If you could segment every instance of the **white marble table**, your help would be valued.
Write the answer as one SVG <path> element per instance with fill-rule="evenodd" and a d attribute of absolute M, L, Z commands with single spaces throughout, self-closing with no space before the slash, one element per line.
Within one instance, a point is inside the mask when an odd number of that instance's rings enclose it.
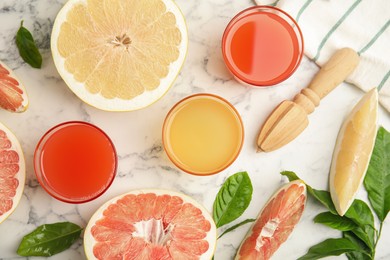
<path fill-rule="evenodd" d="M 320 106 L 310 117 L 311 123 L 301 136 L 285 147 L 272 153 L 255 153 L 255 140 L 261 125 L 271 110 L 284 99 L 289 99 L 308 83 L 318 68 L 305 57 L 294 75 L 286 81 L 275 87 L 263 89 L 245 87 L 236 82 L 227 71 L 222 59 L 220 47 L 222 33 L 229 20 L 239 11 L 253 4 L 250 0 L 235 1 L 229 0 L 177 1 L 186 18 L 189 31 L 189 48 L 184 67 L 172 88 L 162 99 L 150 107 L 136 112 L 118 113 L 100 111 L 85 104 L 71 92 L 60 78 L 54 66 L 49 46 L 51 28 L 57 12 L 66 0 L 0 0 L 0 59 L 8 64 L 25 84 L 30 98 L 30 106 L 25 113 L 15 114 L 0 110 L 1 121 L 14 131 L 20 141 L 24 151 L 27 167 L 27 179 L 23 197 L 17 209 L 0 227 L 0 259 L 19 259 L 15 252 L 22 237 L 41 224 L 63 221 L 71 221 L 85 227 L 92 214 L 102 203 L 115 196 L 137 188 L 161 188 L 181 191 L 192 196 L 211 210 L 213 201 L 220 186 L 227 177 L 238 171 L 248 171 L 254 187 L 253 201 L 240 220 L 255 217 L 266 201 L 282 182 L 279 172 L 283 170 L 293 170 L 311 185 L 320 189 L 326 189 L 332 151 L 341 122 L 363 93 L 353 86 L 343 84 L 325 98 Z M 79 205 L 66 204 L 50 197 L 37 182 L 33 168 L 33 153 L 38 140 L 48 129 L 57 124 L 68 120 L 84 120 L 97 125 L 111 137 L 117 149 L 119 161 L 117 176 L 109 190 L 99 198 L 91 202 Z M 221 95 L 235 105 L 242 117 L 245 128 L 245 142 L 240 156 L 229 168 L 217 175 L 206 177 L 191 176 L 180 171 L 171 163 L 162 149 L 161 130 L 164 117 L 173 104 L 191 93 L 207 92 Z M 326 238 L 339 236 L 341 233 L 312 222 L 313 216 L 326 210 L 309 199 L 304 215 L 286 243 L 278 250 L 272 259 L 295 259 L 305 253 L 310 246 Z M 22 18 L 26 27 L 32 31 L 43 54 L 43 69 L 36 70 L 23 63 L 14 44 L 14 38 Z M 216 251 L 216 259 L 232 259 L 249 225 L 219 239 Z M 377 250 L 377 259 L 390 259 L 390 220 L 387 219 Z M 68 260 L 85 259 L 81 239 L 68 250 L 51 258 Z M 379 123 L 390 130 L 390 115 L 380 108 Z M 366 199 L 366 195 L 362 188 L 358 198 Z"/>

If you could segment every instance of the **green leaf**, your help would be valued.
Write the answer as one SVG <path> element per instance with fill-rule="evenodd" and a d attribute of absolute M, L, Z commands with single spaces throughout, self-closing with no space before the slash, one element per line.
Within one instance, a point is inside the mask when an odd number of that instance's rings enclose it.
<path fill-rule="evenodd" d="M 337 212 L 335 208 L 329 192 L 327 191 L 318 190 L 314 189 L 309 185 L 305 183 L 308 191 L 311 195 L 326 207 L 331 212 L 337 216 Z M 296 180 L 301 180 L 294 172 L 288 171 L 285 171 L 281 172 L 281 175 L 286 176 L 289 180 L 290 182 Z"/>
<path fill-rule="evenodd" d="M 41 68 L 42 62 L 42 57 L 34 41 L 33 37 L 29 31 L 24 27 L 23 26 L 23 21 L 21 21 L 21 24 L 19 29 L 16 35 L 16 44 L 18 48 L 20 56 L 21 56 L 24 61 L 32 66 L 32 67 L 37 68 Z"/>
<path fill-rule="evenodd" d="M 350 232 L 346 231 L 348 232 L 343 232 L 343 237 L 348 239 L 353 243 L 360 247 L 364 250 L 364 254 L 363 252 L 352 252 L 346 253 L 347 258 L 351 260 L 370 260 L 373 258 L 369 256 L 371 255 L 371 253 L 370 249 L 357 237 L 351 232 Z"/>
<path fill-rule="evenodd" d="M 294 172 L 290 171 L 282 171 L 280 174 L 287 177 L 288 178 L 290 182 L 297 180 L 301 180 Z"/>
<path fill-rule="evenodd" d="M 331 197 L 330 193 L 327 191 L 313 189 L 308 187 L 309 194 L 310 194 L 326 207 L 332 214 L 338 215 L 332 200 Z"/>
<path fill-rule="evenodd" d="M 363 227 L 359 227 L 350 231 L 353 233 L 362 241 L 372 250 L 374 249 L 375 245 L 375 231 L 371 226 L 367 225 Z"/>
<path fill-rule="evenodd" d="M 355 199 L 354 201 L 346 213 L 345 216 L 353 221 L 358 225 L 362 227 L 366 226 L 364 225 L 368 225 L 370 226 L 375 230 L 374 218 L 372 213 L 369 207 L 365 202 L 361 200 Z"/>
<path fill-rule="evenodd" d="M 54 255 L 67 249 L 79 238 L 82 230 L 82 228 L 75 224 L 68 222 L 60 222 L 62 223 L 46 224 L 40 226 L 32 232 L 23 237 L 18 249 L 17 248 L 17 253 L 21 256 L 46 256 L 46 257 Z"/>
<path fill-rule="evenodd" d="M 251 181 L 247 173 L 248 172 L 238 172 L 228 178 L 222 186 L 217 195 L 213 205 L 213 218 L 216 224 L 217 228 L 229 223 L 240 217 L 249 205 L 252 198 L 253 187 L 252 186 Z"/>
<path fill-rule="evenodd" d="M 314 218 L 314 222 L 317 223 L 323 224 L 334 229 L 336 229 L 342 231 L 347 231 L 355 229 L 358 227 L 353 221 L 347 218 L 332 214 L 331 212 L 324 212 L 319 214 Z"/>
<path fill-rule="evenodd" d="M 364 181 L 364 185 L 368 193 L 368 197 L 371 205 L 375 212 L 381 222 L 383 222 L 390 210 L 390 134 L 387 130 L 382 127 L 381 126 L 378 130 L 374 148 L 370 161 L 366 175 Z"/>
<path fill-rule="evenodd" d="M 256 219 L 247 219 L 225 230 L 217 239 L 221 238 L 221 237 L 230 232 L 241 226 L 246 224 L 249 223 L 256 221 Z"/>
<path fill-rule="evenodd" d="M 323 241 L 318 244 L 311 247 L 306 254 L 298 259 L 299 260 L 313 260 L 318 259 L 329 256 L 336 256 L 340 255 L 344 253 L 358 251 L 356 252 L 360 252 L 364 251 L 358 246 L 357 245 L 346 238 L 338 238 L 336 239 L 328 239 Z"/>

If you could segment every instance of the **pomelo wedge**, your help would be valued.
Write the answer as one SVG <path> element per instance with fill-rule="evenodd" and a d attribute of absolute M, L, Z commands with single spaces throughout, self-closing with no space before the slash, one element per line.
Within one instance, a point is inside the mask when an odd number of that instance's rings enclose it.
<path fill-rule="evenodd" d="M 14 112 L 23 112 L 27 109 L 28 105 L 28 99 L 25 88 L 23 86 L 14 74 L 12 70 L 7 67 L 4 63 L 0 61 L 0 107 L 9 111 Z"/>
<path fill-rule="evenodd" d="M 353 109 L 342 125 L 339 132 L 336 143 L 333 155 L 330 172 L 330 191 L 333 202 L 339 215 L 343 216 L 346 212 L 352 203 L 358 190 L 362 183 L 367 170 L 370 158 L 374 147 L 377 130 L 378 95 L 376 87 L 363 96 L 362 98 Z"/>
<path fill-rule="evenodd" d="M 25 178 L 25 163 L 21 147 L 16 137 L 10 130 L 0 123 L 0 223 L 4 221 L 14 210 L 17 206 L 23 193 Z"/>
<path fill-rule="evenodd" d="M 56 68 L 70 89 L 80 98 L 87 103 L 99 109 L 110 111 L 130 111 L 145 107 L 153 103 L 163 96 L 170 87 L 178 74 L 184 61 L 187 50 L 188 40 L 186 25 L 183 15 L 173 0 L 150 0 L 146 1 L 132 0 L 69 0 L 58 14 L 54 24 L 51 39 L 51 48 Z"/>
<path fill-rule="evenodd" d="M 85 252 L 88 259 L 176 259 L 180 260 L 189 259 L 212 259 L 216 243 L 216 227 L 210 214 L 198 203 L 186 195 L 172 191 L 154 190 L 137 190 L 117 197 L 109 201 L 99 208 L 89 221 L 84 234 L 84 242 Z"/>
<path fill-rule="evenodd" d="M 235 259 L 245 260 L 258 260 L 269 259 L 280 246 L 284 242 L 285 242 L 302 215 L 305 206 L 306 198 L 306 185 L 301 181 L 293 181 L 284 186 L 274 194 L 261 211 L 257 219 L 247 234 L 237 252 Z"/>

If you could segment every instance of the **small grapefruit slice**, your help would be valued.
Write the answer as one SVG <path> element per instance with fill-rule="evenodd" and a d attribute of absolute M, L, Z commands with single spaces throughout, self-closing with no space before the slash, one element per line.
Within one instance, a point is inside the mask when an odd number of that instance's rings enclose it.
<path fill-rule="evenodd" d="M 25 88 L 23 86 L 14 74 L 12 70 L 7 67 L 4 63 L 0 61 L 0 107 L 9 111 L 14 112 L 23 112 L 27 109 L 28 105 L 28 99 Z"/>
<path fill-rule="evenodd" d="M 165 94 L 172 84 L 179 72 L 184 61 L 188 44 L 186 24 L 183 15 L 173 0 L 150 0 L 146 1 L 132 0 L 69 0 L 58 14 L 54 24 L 51 39 L 51 46 L 53 57 L 57 70 L 70 89 L 80 98 L 87 103 L 99 109 L 110 111 L 128 111 L 143 108 L 153 103 Z"/>
<path fill-rule="evenodd" d="M 93 215 L 86 228 L 84 238 L 85 253 L 88 259 L 176 259 L 180 260 L 187 259 L 212 259 L 216 242 L 216 228 L 213 220 L 209 213 L 198 203 L 186 195 L 170 191 L 154 190 L 137 190 L 117 197 L 107 202 Z"/>
<path fill-rule="evenodd" d="M 342 125 L 339 132 L 334 150 L 330 172 L 330 191 L 333 202 L 339 215 L 343 216 L 351 205 L 359 188 L 363 182 L 364 178 L 374 146 L 377 130 L 378 93 L 375 87 L 363 96 L 362 98 L 353 109 Z"/>
<path fill-rule="evenodd" d="M 11 131 L 2 124 L 0 122 L 0 223 L 4 221 L 13 211 L 17 206 L 23 193 L 25 178 L 25 163 L 21 147 L 17 139 Z"/>
<path fill-rule="evenodd" d="M 267 203 L 260 213 L 257 219 L 247 234 L 237 252 L 235 259 L 247 259 L 258 260 L 269 259 L 284 241 L 285 242 L 302 215 L 305 206 L 306 198 L 306 185 L 301 181 L 297 180 L 289 183 L 284 186 L 279 190 L 275 194 Z"/>

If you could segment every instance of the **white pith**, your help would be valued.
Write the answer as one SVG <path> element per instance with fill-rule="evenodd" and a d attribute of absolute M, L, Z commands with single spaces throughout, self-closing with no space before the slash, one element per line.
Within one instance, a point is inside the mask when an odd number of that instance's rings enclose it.
<path fill-rule="evenodd" d="M 158 245 L 164 246 L 172 239 L 171 232 L 173 230 L 174 226 L 170 224 L 165 228 L 164 228 L 162 219 L 148 219 L 150 220 L 142 221 L 138 222 L 134 224 L 136 230 L 132 233 L 132 236 L 141 238 L 145 240 L 145 242 L 152 243 Z"/>
<path fill-rule="evenodd" d="M 19 182 L 18 187 L 17 187 L 15 196 L 13 198 L 13 203 L 12 208 L 0 216 L 0 223 L 1 223 L 11 215 L 12 213 L 16 208 L 23 194 L 25 182 L 26 173 L 24 156 L 19 142 L 14 134 L 5 126 L 1 123 L 0 124 L 0 129 L 2 130 L 6 133 L 7 137 L 11 142 L 13 146 L 8 150 L 14 150 L 18 153 L 19 157 L 19 170 L 15 177 Z"/>
<path fill-rule="evenodd" d="M 263 238 L 269 238 L 273 237 L 274 234 L 280 223 L 280 220 L 277 218 L 273 219 L 271 219 L 265 224 L 256 240 L 256 245 L 255 250 L 260 251 L 261 248 L 264 244 Z"/>
<path fill-rule="evenodd" d="M 84 248 L 87 259 L 93 260 L 97 259 L 93 253 L 93 247 L 97 242 L 92 235 L 91 230 L 96 221 L 102 218 L 104 210 L 108 208 L 109 205 L 116 203 L 120 199 L 129 194 L 139 195 L 140 194 L 153 193 L 158 196 L 162 195 L 179 196 L 183 201 L 183 203 L 190 203 L 201 210 L 203 217 L 209 221 L 211 226 L 210 230 L 204 239 L 209 243 L 209 249 L 198 259 L 205 260 L 210 260 L 214 254 L 216 243 L 216 238 L 217 236 L 215 224 L 209 212 L 205 208 L 192 198 L 184 194 L 168 190 L 152 189 L 145 189 L 141 190 L 135 190 L 125 194 L 116 197 L 103 204 L 93 215 L 87 225 L 84 235 Z M 150 230 L 153 226 L 158 230 L 159 227 L 161 231 L 164 229 L 160 226 L 159 220 L 149 219 L 150 220 L 138 222 L 138 229 L 134 235 L 149 239 L 158 239 L 158 234 L 162 235 L 162 232 L 145 232 L 145 231 Z M 169 232 L 174 226 L 168 227 L 164 236 L 160 236 L 160 242 L 164 242 L 169 243 Z"/>
<path fill-rule="evenodd" d="M 173 84 L 183 65 L 187 51 L 188 45 L 188 34 L 184 17 L 177 5 L 171 0 L 161 0 L 165 3 L 167 11 L 172 12 L 176 18 L 176 23 L 182 35 L 182 40 L 178 48 L 179 50 L 179 55 L 178 59 L 170 64 L 168 76 L 160 80 L 160 86 L 151 91 L 144 90 L 146 91 L 144 93 L 130 100 L 126 100 L 118 98 L 108 99 L 99 94 L 93 94 L 87 91 L 83 84 L 75 80 L 72 74 L 65 69 L 65 60 L 59 53 L 57 48 L 58 38 L 60 32 L 60 28 L 63 22 L 66 21 L 66 14 L 77 4 L 86 4 L 87 0 L 69 0 L 63 7 L 58 14 L 53 27 L 51 38 L 51 49 L 55 65 L 62 78 L 70 89 L 82 100 L 86 103 L 94 107 L 108 111 L 128 111 L 137 110 L 149 106 L 161 98 L 169 89 Z"/>

